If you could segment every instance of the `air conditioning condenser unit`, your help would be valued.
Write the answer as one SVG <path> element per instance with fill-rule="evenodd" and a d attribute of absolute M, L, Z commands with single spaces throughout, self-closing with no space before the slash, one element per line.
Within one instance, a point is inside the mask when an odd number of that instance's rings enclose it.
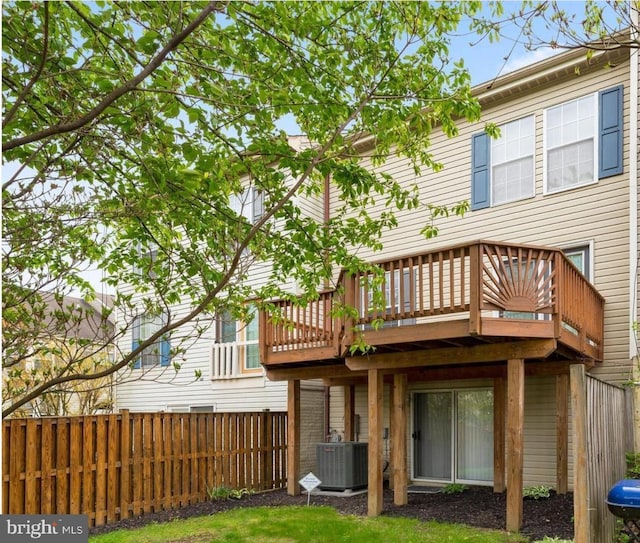
<path fill-rule="evenodd" d="M 366 487 L 368 483 L 368 454 L 367 443 L 357 442 L 339 442 L 335 443 L 323 443 L 317 444 L 316 454 L 318 470 L 318 477 L 321 481 L 320 488 L 326 490 L 339 490 L 356 489 Z"/>

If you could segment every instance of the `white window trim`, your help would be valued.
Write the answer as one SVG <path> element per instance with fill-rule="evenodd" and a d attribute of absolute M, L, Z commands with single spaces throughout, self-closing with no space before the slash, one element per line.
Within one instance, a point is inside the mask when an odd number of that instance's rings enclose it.
<path fill-rule="evenodd" d="M 264 199 L 264 193 L 254 186 L 252 185 L 243 189 L 243 191 L 239 194 L 232 195 L 230 199 L 230 206 L 238 215 L 247 219 L 251 224 L 255 224 L 257 222 L 263 217 L 265 212 Z M 258 213 L 256 213 L 256 203 L 258 203 L 259 208 Z"/>
<path fill-rule="evenodd" d="M 593 185 L 598 183 L 598 167 L 599 145 L 599 107 L 598 92 L 593 92 L 545 108 L 543 112 L 543 154 L 542 158 L 543 172 L 543 195 L 555 194 L 587 186 Z M 592 181 L 551 190 L 548 188 L 547 159 L 549 149 L 547 143 L 548 110 L 576 101 L 589 96 L 593 96 L 594 120 L 593 144 L 594 146 L 592 159 L 593 161 L 593 173 L 594 177 Z"/>
<path fill-rule="evenodd" d="M 133 268 L 134 274 L 142 276 L 144 273 L 150 279 L 156 279 L 157 274 L 153 267 L 157 265 L 157 257 L 159 249 L 158 244 L 152 241 L 148 246 L 144 247 L 140 241 L 136 241 L 136 252 L 139 259 L 147 258 L 149 262 L 149 266 L 146 270 L 140 267 L 140 261 L 134 263 Z"/>
<path fill-rule="evenodd" d="M 192 413 L 196 412 L 205 413 L 216 413 L 216 404 L 196 404 L 192 405 L 186 404 L 166 404 L 165 411 L 173 413 Z M 211 408 L 211 411 L 199 411 L 198 408 Z"/>
<path fill-rule="evenodd" d="M 494 200 L 494 166 L 498 165 L 507 164 L 515 160 L 511 160 L 498 164 L 494 163 L 493 146 L 495 140 L 491 139 L 489 143 L 490 148 L 489 157 L 489 191 L 490 207 L 496 207 L 536 197 L 536 114 L 532 113 L 527 115 L 504 122 L 498 125 L 500 128 L 508 124 L 518 122 L 528 118 L 533 118 L 533 145 L 531 151 L 532 166 L 533 170 L 532 191 L 531 195 L 510 199 L 496 203 Z"/>

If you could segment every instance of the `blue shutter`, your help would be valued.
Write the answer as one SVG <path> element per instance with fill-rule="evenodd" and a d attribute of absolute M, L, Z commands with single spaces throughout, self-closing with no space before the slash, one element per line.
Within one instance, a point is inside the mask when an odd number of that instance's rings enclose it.
<path fill-rule="evenodd" d="M 169 336 L 167 335 L 162 337 L 160 345 L 160 360 L 161 366 L 168 366 L 170 362 L 170 343 Z M 162 318 L 162 323 L 164 327 L 167 323 L 167 315 L 163 313 Z"/>
<path fill-rule="evenodd" d="M 623 172 L 623 85 L 599 92 L 599 154 L 598 175 L 600 179 L 619 174 Z"/>
<path fill-rule="evenodd" d="M 168 338 L 163 338 L 160 347 L 160 354 L 161 366 L 168 366 L 170 362 L 170 342 Z"/>
<path fill-rule="evenodd" d="M 140 334 L 140 316 L 134 318 L 133 324 L 132 337 L 133 337 L 132 344 L 132 351 L 138 348 L 139 344 Z M 141 369 L 141 358 L 139 355 L 135 360 L 133 367 L 135 369 Z"/>
<path fill-rule="evenodd" d="M 489 136 L 483 132 L 472 136 L 472 168 L 471 191 L 471 210 L 477 210 L 490 207 L 490 177 L 489 173 L 490 161 L 490 155 Z"/>

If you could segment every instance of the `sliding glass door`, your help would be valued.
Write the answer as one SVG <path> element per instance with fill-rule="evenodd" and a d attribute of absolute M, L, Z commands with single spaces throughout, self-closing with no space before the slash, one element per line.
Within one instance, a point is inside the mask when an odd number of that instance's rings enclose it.
<path fill-rule="evenodd" d="M 414 440 L 414 472 L 416 477 L 443 480 L 451 480 L 452 470 L 452 400 L 451 393 L 447 392 L 416 393 L 414 405 L 414 431 L 412 435 Z"/>
<path fill-rule="evenodd" d="M 444 391 L 424 392 L 414 394 L 413 425 L 413 468 L 414 478 L 446 482 L 455 482 L 490 483 L 493 479 L 493 395 L 490 389 L 476 390 Z"/>

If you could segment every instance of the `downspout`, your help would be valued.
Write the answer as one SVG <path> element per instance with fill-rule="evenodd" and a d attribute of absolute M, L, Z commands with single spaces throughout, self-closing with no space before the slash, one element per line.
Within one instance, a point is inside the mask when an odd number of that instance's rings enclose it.
<path fill-rule="evenodd" d="M 329 441 L 329 437 L 331 432 L 330 425 L 330 404 L 331 406 L 330 397 L 331 397 L 330 392 L 330 387 L 325 385 L 324 390 L 325 408 L 324 433 L 324 437 L 323 441 Z"/>
<path fill-rule="evenodd" d="M 638 105 L 639 53 L 637 48 L 630 48 L 630 86 L 629 161 L 629 200 L 630 204 L 629 215 L 629 292 L 630 314 L 629 329 L 629 355 L 631 360 L 638 356 L 638 347 L 634 325 L 638 320 L 638 239 L 638 162 L 639 158 L 638 137 Z M 639 13 L 630 2 L 631 34 L 631 39 L 637 41 L 640 37 L 638 29 L 639 21 Z"/>
<path fill-rule="evenodd" d="M 328 173 L 325 177 L 323 211 L 323 218 L 324 228 L 327 229 L 330 217 L 330 176 Z M 330 424 L 330 411 L 331 401 L 330 386 L 325 385 L 324 394 L 325 402 L 324 439 L 328 441 L 328 437 L 331 431 Z M 324 290 L 328 289 L 330 285 L 329 281 L 325 278 Z M 325 252 L 325 262 L 328 255 Z"/>
<path fill-rule="evenodd" d="M 323 220 L 325 231 L 328 227 L 328 225 L 330 218 L 330 173 L 325 176 L 324 192 L 323 213 Z M 327 289 L 331 286 L 329 282 L 326 278 L 324 288 Z M 325 263 L 328 256 L 328 251 L 325 251 Z"/>
<path fill-rule="evenodd" d="M 638 332 L 635 328 L 638 322 L 638 208 L 638 161 L 640 160 L 638 144 L 638 96 L 639 58 L 638 49 L 630 48 L 630 78 L 629 87 L 630 91 L 629 154 L 629 317 L 628 327 L 629 331 L 629 356 L 632 366 L 631 374 L 635 385 L 633 397 L 635 405 L 632 412 L 632 419 L 631 440 L 626 440 L 633 445 L 633 450 L 640 450 L 640 436 L 638 431 L 640 420 L 640 411 L 638 407 L 640 403 L 640 375 L 638 345 L 635 337 Z M 638 40 L 640 36 L 638 31 L 640 6 L 634 6 L 634 2 L 628 2 L 631 23 L 630 28 L 631 40 Z"/>

